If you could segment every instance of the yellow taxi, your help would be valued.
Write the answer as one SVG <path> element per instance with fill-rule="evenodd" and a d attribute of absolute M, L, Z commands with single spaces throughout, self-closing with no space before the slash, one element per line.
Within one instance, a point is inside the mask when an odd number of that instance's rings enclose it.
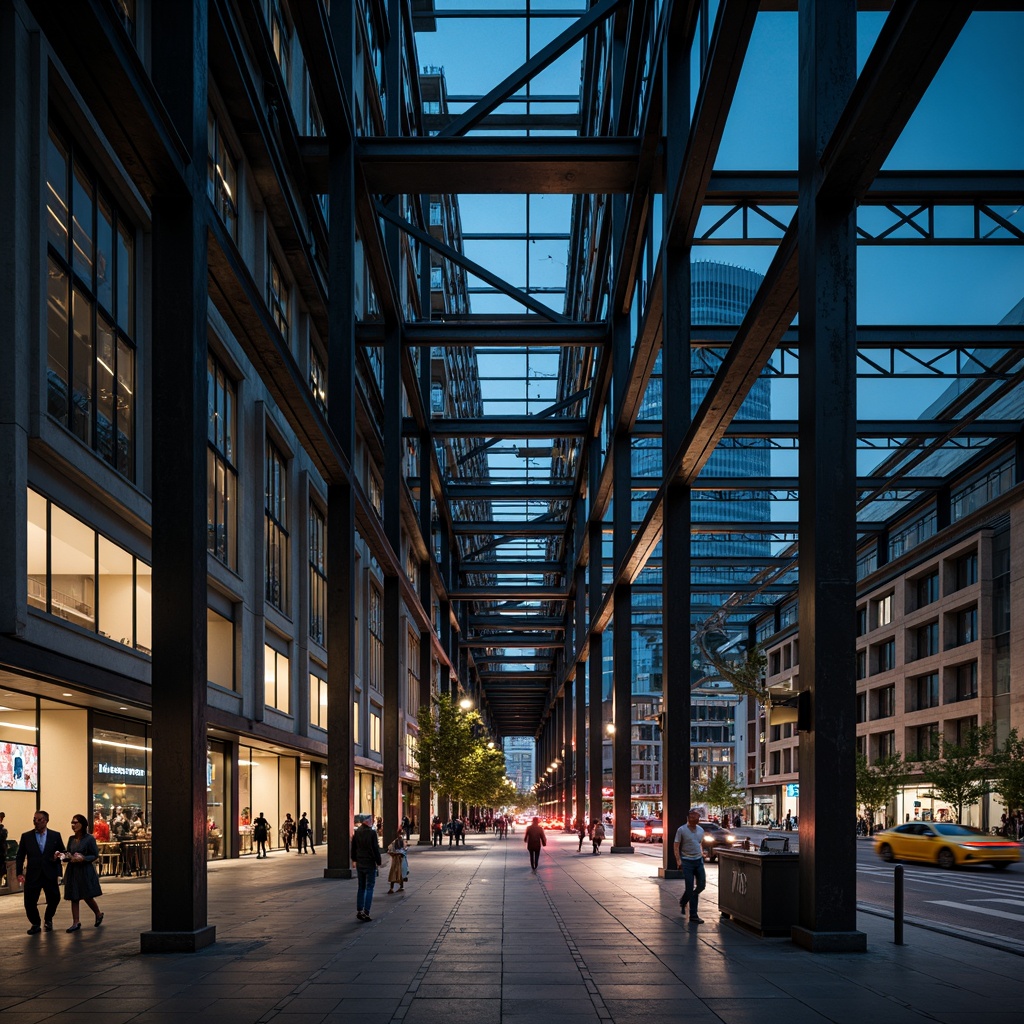
<path fill-rule="evenodd" d="M 988 863 L 998 870 L 1003 870 L 1011 863 L 1019 861 L 1021 856 L 1020 844 L 1000 836 L 992 835 L 975 828 L 958 824 L 938 822 L 910 822 L 876 833 L 874 840 L 874 851 L 885 861 L 907 860 L 934 863 L 945 869 L 972 864 Z"/>

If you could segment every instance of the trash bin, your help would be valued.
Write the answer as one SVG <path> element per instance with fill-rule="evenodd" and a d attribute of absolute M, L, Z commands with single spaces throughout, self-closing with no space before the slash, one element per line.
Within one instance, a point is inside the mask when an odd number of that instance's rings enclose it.
<path fill-rule="evenodd" d="M 788 838 L 763 838 L 760 850 L 719 849 L 719 908 L 721 915 L 745 924 L 763 936 L 788 936 L 799 918 L 799 855 L 789 852 Z"/>

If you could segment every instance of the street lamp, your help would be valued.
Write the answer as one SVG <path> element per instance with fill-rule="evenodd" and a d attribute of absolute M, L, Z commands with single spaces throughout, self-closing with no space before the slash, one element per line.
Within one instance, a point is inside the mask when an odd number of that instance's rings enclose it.
<path fill-rule="evenodd" d="M 610 736 L 614 735 L 616 728 L 614 722 L 610 722 L 606 724 L 606 733 Z"/>
<path fill-rule="evenodd" d="M 473 702 L 469 698 L 465 697 L 459 701 L 459 705 L 462 710 L 467 711 L 473 707 Z"/>

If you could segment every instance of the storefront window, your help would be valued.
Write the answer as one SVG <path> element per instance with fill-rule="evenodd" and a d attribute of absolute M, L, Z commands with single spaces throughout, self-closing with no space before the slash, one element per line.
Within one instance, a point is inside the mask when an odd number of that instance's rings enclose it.
<path fill-rule="evenodd" d="M 144 723 L 113 719 L 98 714 L 93 716 L 92 743 L 92 785 L 94 818 L 97 811 L 107 823 L 112 841 L 145 840 L 151 836 L 151 748 Z"/>
<path fill-rule="evenodd" d="M 207 769 L 207 859 L 220 859 L 227 856 L 227 845 L 224 827 L 227 820 L 226 752 L 225 743 L 211 739 L 208 744 Z"/>
<path fill-rule="evenodd" d="M 240 746 L 239 751 L 239 804 L 241 808 L 238 821 L 240 853 L 253 853 L 252 822 L 262 813 L 270 823 L 270 837 L 267 844 L 269 851 L 281 847 L 280 826 L 287 812 L 297 821 L 301 811 L 313 808 L 296 808 L 295 801 L 298 791 L 298 760 L 257 748 Z"/>

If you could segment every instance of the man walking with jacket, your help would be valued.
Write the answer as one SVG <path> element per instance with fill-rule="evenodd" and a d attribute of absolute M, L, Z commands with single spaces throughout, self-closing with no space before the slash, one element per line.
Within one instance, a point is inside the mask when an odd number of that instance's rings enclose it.
<path fill-rule="evenodd" d="M 369 827 L 368 820 L 364 819 L 355 831 L 352 840 L 352 859 L 357 871 L 357 919 L 361 921 L 371 921 L 370 910 L 377 871 L 382 862 L 381 853 L 377 833 Z"/>

